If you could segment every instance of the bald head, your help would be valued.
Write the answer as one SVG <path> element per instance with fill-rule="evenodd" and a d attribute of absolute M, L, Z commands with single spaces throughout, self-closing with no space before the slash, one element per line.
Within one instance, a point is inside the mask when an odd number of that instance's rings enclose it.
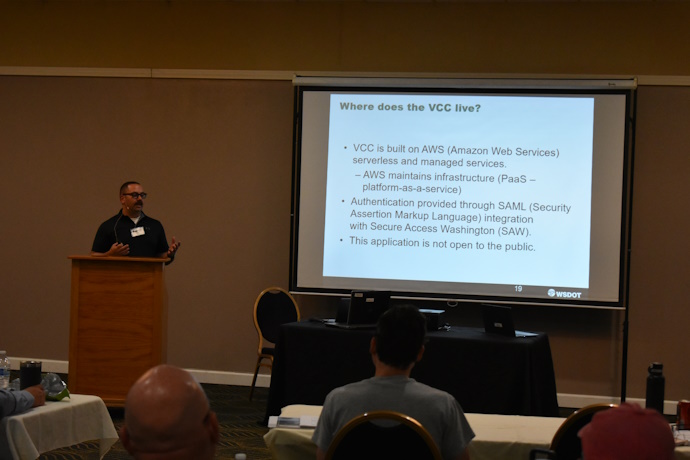
<path fill-rule="evenodd" d="M 199 383 L 185 370 L 169 365 L 159 365 L 149 370 L 137 380 L 128 393 L 125 406 L 125 425 L 122 430 L 122 441 L 126 448 L 136 459 L 153 458 L 180 459 L 192 458 L 197 459 L 212 458 L 218 438 L 218 422 Z"/>

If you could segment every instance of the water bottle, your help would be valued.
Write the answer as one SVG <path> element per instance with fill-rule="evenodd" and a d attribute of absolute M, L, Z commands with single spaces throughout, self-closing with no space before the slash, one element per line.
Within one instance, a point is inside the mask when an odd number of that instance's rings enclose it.
<path fill-rule="evenodd" d="M 649 365 L 646 390 L 646 408 L 654 409 L 663 415 L 664 403 L 665 379 L 663 375 L 663 363 L 655 362 Z"/>
<path fill-rule="evenodd" d="M 0 389 L 9 389 L 10 383 L 10 361 L 5 350 L 0 350 Z"/>

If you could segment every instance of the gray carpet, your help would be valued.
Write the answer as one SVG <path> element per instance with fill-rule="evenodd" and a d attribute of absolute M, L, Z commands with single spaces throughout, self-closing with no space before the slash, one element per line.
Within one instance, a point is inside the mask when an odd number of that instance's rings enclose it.
<path fill-rule="evenodd" d="M 252 402 L 248 400 L 249 387 L 203 384 L 210 401 L 212 409 L 216 412 L 220 425 L 220 441 L 217 449 L 216 458 L 221 459 L 233 459 L 236 453 L 245 453 L 248 460 L 267 460 L 271 458 L 262 436 L 267 432 L 267 428 L 260 425 L 265 416 L 268 388 L 256 388 Z M 99 458 L 99 447 L 98 440 L 48 452 L 40 456 L 40 460 L 94 460 Z M 106 455 L 105 460 L 131 459 L 119 440 Z M 110 409 L 110 414 L 117 430 L 123 424 L 123 409 Z"/>

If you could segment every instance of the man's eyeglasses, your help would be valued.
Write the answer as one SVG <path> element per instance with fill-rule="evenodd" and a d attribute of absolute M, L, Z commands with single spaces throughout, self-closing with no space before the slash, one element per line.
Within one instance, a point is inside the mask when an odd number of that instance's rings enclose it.
<path fill-rule="evenodd" d="M 142 199 L 146 199 L 147 197 L 147 193 L 139 193 L 135 192 L 133 193 L 124 193 L 121 195 L 126 195 L 130 196 L 134 199 L 138 199 L 140 196 Z"/>

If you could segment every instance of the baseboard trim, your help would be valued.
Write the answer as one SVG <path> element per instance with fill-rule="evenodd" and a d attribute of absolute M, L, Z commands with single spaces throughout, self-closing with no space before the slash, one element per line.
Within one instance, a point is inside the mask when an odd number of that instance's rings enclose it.
<path fill-rule="evenodd" d="M 187 369 L 200 383 L 245 386 L 250 387 L 254 374 L 230 372 L 195 369 Z M 270 375 L 264 374 L 258 374 L 256 385 L 257 387 L 268 388 L 270 385 Z"/>
<path fill-rule="evenodd" d="M 198 369 L 187 369 L 200 383 L 217 384 L 244 386 L 250 386 L 254 374 Z M 19 370 L 21 361 L 25 361 L 34 360 L 42 362 L 42 372 L 50 372 L 68 374 L 68 361 L 53 360 L 49 360 L 37 358 L 17 357 L 9 357 L 12 370 Z M 257 378 L 256 387 L 267 388 L 270 386 L 270 375 L 266 374 L 259 374 Z"/>
<path fill-rule="evenodd" d="M 200 383 L 245 386 L 251 386 L 253 374 L 245 373 L 198 369 L 191 368 L 187 369 Z M 621 398 L 612 396 L 573 394 L 559 393 L 557 396 L 559 408 L 580 408 L 594 403 L 619 404 Z M 43 360 L 34 358 L 16 357 L 10 357 L 12 370 L 18 370 L 21 361 L 32 360 L 42 360 L 42 372 L 68 373 L 68 361 L 52 360 Z M 266 388 L 270 387 L 270 374 L 259 374 L 257 378 L 256 387 Z M 677 402 L 666 400 L 664 406 L 664 414 L 669 415 L 676 414 Z M 646 401 L 642 398 L 626 398 L 626 401 L 644 406 Z"/>
<path fill-rule="evenodd" d="M 43 373 L 49 372 L 58 373 L 68 374 L 68 361 L 53 360 L 49 360 L 38 358 L 16 357 L 9 357 L 12 370 L 19 370 L 21 361 L 42 361 L 41 369 Z"/>
<path fill-rule="evenodd" d="M 614 404 L 620 404 L 620 397 L 593 395 L 567 394 L 560 393 L 557 395 L 558 399 L 558 405 L 562 408 L 581 408 L 588 405 L 597 403 Z M 678 401 L 666 400 L 665 399 L 663 411 L 665 415 L 675 415 L 677 412 L 677 407 Z M 643 398 L 633 398 L 627 397 L 625 402 L 637 404 L 644 408 L 647 401 Z"/>
<path fill-rule="evenodd" d="M 558 401 L 558 406 L 562 408 L 580 408 L 588 405 L 597 403 L 614 404 L 619 404 L 621 398 L 609 396 L 592 395 L 572 394 L 566 394 L 560 393 L 557 395 Z"/>

